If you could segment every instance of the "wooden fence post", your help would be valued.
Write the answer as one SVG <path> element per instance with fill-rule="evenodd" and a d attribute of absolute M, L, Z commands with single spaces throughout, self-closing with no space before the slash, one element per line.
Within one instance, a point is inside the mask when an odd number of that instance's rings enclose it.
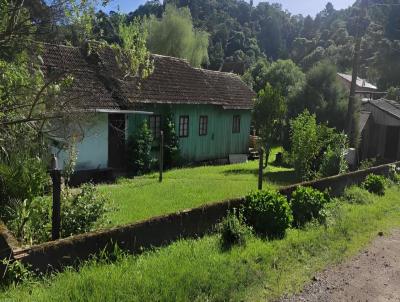
<path fill-rule="evenodd" d="M 160 133 L 160 146 L 159 163 L 159 182 L 162 182 L 163 178 L 163 173 L 164 155 L 164 134 L 162 130 Z"/>
<path fill-rule="evenodd" d="M 258 190 L 262 190 L 263 186 L 263 164 L 264 152 L 262 147 L 260 147 L 259 150 L 259 163 L 258 180 Z"/>
<path fill-rule="evenodd" d="M 53 154 L 50 173 L 51 175 L 53 187 L 53 193 L 52 216 L 52 240 L 56 240 L 60 238 L 61 211 L 61 172 L 58 168 L 57 157 Z"/>

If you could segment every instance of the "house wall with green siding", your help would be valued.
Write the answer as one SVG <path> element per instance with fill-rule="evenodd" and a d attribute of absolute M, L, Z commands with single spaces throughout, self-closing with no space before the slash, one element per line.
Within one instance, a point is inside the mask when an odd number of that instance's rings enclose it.
<path fill-rule="evenodd" d="M 190 161 L 197 161 L 226 158 L 231 154 L 247 154 L 248 150 L 251 119 L 251 110 L 224 110 L 221 106 L 205 105 L 148 105 L 145 110 L 150 111 L 157 115 L 164 115 L 169 112 L 173 114 L 175 121 L 176 129 L 176 133 L 179 134 L 179 116 L 189 116 L 189 137 L 179 138 L 180 149 L 182 157 Z M 128 121 L 128 136 L 133 133 L 143 122 L 149 118 L 145 115 L 129 114 L 127 119 Z M 200 116 L 208 116 L 208 131 L 206 136 L 199 136 L 199 122 Z M 233 118 L 236 114 L 240 116 L 240 133 L 233 133 Z"/>

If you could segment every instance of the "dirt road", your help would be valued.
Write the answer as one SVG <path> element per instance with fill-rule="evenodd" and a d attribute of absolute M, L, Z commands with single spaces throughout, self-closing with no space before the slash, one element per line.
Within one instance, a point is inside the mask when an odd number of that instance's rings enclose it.
<path fill-rule="evenodd" d="M 307 301 L 324 302 L 331 302 L 338 301 L 342 302 L 351 301 L 373 302 L 400 301 L 400 230 L 396 230 L 387 235 L 380 236 L 366 249 L 356 257 L 336 267 L 330 268 L 313 278 L 313 281 L 305 287 L 301 294 L 291 297 L 283 298 L 281 302 Z"/>

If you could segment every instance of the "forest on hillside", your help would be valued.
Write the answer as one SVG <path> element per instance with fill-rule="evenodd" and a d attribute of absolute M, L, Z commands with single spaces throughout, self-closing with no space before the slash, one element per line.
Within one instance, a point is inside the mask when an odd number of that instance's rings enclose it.
<path fill-rule="evenodd" d="M 119 22 L 131 23 L 137 20 L 158 20 L 165 15 L 168 6 L 173 5 L 181 9 L 188 8 L 187 12 L 180 12 L 178 17 L 190 18 L 191 24 L 181 20 L 169 20 L 171 29 L 164 32 L 170 43 L 197 43 L 192 49 L 202 48 L 206 50 L 205 54 L 198 53 L 197 61 L 205 68 L 216 70 L 223 70 L 241 73 L 255 65 L 262 58 L 270 62 L 280 59 L 290 59 L 305 72 L 321 61 L 326 60 L 335 65 L 340 72 L 351 72 L 355 37 L 358 31 L 363 38 L 360 65 L 360 76 L 379 86 L 380 90 L 386 90 L 393 86 L 400 86 L 400 0 L 369 0 L 367 11 L 359 27 L 360 7 L 360 0 L 356 1 L 352 7 L 337 11 L 331 3 L 327 2 L 325 9 L 315 16 L 293 15 L 282 9 L 281 5 L 262 1 L 256 6 L 243 0 L 164 0 L 151 0 L 126 15 L 112 11 L 107 14 L 100 10 L 95 15 L 93 27 L 97 39 L 113 43 L 120 43 Z M 49 6 L 41 0 L 35 0 L 28 3 L 31 15 L 41 21 L 52 18 L 59 13 L 53 9 L 61 0 L 56 0 Z M 73 32 L 63 29 L 63 22 L 58 22 L 58 26 L 52 28 L 51 33 L 40 38 L 45 40 L 74 43 Z M 150 51 L 162 53 L 167 42 L 158 33 L 157 40 L 160 45 L 150 45 Z M 195 33 L 204 34 L 189 41 L 177 41 L 183 36 L 188 37 L 187 26 L 193 26 Z M 179 51 L 171 52 L 179 57 Z M 41 30 L 49 32 L 46 27 Z"/>
<path fill-rule="evenodd" d="M 135 18 L 153 15 L 160 18 L 164 12 L 167 4 L 173 4 L 179 7 L 188 7 L 192 16 L 194 27 L 204 31 L 209 34 L 208 59 L 203 63 L 203 67 L 220 71 L 225 63 L 233 62 L 240 71 L 242 65 L 246 70 L 261 58 L 265 58 L 271 61 L 279 59 L 291 59 L 306 72 L 321 60 L 328 60 L 336 66 L 340 72 L 350 72 L 352 65 L 353 52 L 357 27 L 357 18 L 360 12 L 358 0 L 353 6 L 344 10 L 336 10 L 332 4 L 328 2 L 324 10 L 317 14 L 315 18 L 309 16 L 293 15 L 283 9 L 280 5 L 267 2 L 260 2 L 257 6 L 242 0 L 167 0 L 162 3 L 157 0 L 152 0 L 141 6 L 135 11 L 128 14 L 128 21 Z M 396 0 L 371 0 L 368 4 L 368 13 L 363 20 L 361 36 L 363 36 L 361 57 L 360 76 L 378 84 L 380 90 L 385 90 L 392 86 L 400 86 L 400 2 Z M 118 33 L 111 30 L 118 14 L 111 11 L 109 15 L 99 12 L 99 26 L 104 28 L 104 38 L 110 40 L 117 39 Z"/>
<path fill-rule="evenodd" d="M 7 0 L 0 14 L 0 62 L 6 75 L 3 91 L 15 91 L 17 80 L 21 87 L 32 86 L 31 90 L 24 92 L 21 97 L 6 92 L 0 106 L 13 113 L 2 116 L 3 124 L 10 125 L 4 135 L 18 145 L 22 140 L 15 135 L 24 132 L 17 127 L 28 127 L 25 121 L 48 121 L 49 107 L 39 107 L 53 99 L 61 86 L 69 84 L 59 80 L 54 83 L 46 83 L 40 65 L 40 58 L 33 63 L 28 51 L 35 48 L 33 41 L 77 46 L 83 49 L 94 50 L 93 46 L 111 47 L 119 54 L 129 59 L 123 65 L 126 76 L 145 76 L 151 73 L 150 53 L 166 55 L 187 59 L 191 66 L 237 73 L 258 95 L 257 101 L 262 109 L 259 122 L 264 122 L 272 107 L 276 105 L 276 116 L 270 116 L 274 131 L 266 130 L 283 144 L 288 141 L 290 122 L 306 110 L 315 115 L 318 123 L 326 124 L 340 131 L 346 130 L 352 146 L 357 146 L 359 134 L 356 129 L 354 136 L 349 129 L 357 126 L 358 105 L 338 81 L 337 72 L 351 73 L 354 65 L 359 69 L 358 75 L 375 84 L 393 100 L 400 100 L 400 0 L 358 0 L 348 9 L 338 10 L 329 2 L 315 17 L 290 14 L 278 4 L 264 2 L 254 5 L 253 1 L 231 0 L 151 0 L 129 13 L 113 12 L 106 13 L 98 9 L 101 3 L 110 1 L 44 0 L 21 1 Z M 35 110 L 26 110 L 27 97 Z M 33 78 L 28 70 L 35 70 L 37 78 Z M 40 132 L 44 127 L 44 123 L 38 125 Z M 355 53 L 359 53 L 359 60 L 355 60 Z M 256 112 L 253 120 L 257 127 Z"/>

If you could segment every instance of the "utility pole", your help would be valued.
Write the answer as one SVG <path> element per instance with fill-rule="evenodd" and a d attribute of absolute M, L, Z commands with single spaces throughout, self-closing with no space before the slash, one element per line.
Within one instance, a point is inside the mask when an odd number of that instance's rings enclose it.
<path fill-rule="evenodd" d="M 349 98 L 347 117 L 347 132 L 349 139 L 350 147 L 356 148 L 358 145 L 359 134 L 358 115 L 359 115 L 356 95 L 358 73 L 359 69 L 360 54 L 361 50 L 363 19 L 364 21 L 367 14 L 368 0 L 362 0 L 360 6 L 360 14 L 358 18 L 357 17 L 354 54 L 352 68 L 352 79 Z"/>

